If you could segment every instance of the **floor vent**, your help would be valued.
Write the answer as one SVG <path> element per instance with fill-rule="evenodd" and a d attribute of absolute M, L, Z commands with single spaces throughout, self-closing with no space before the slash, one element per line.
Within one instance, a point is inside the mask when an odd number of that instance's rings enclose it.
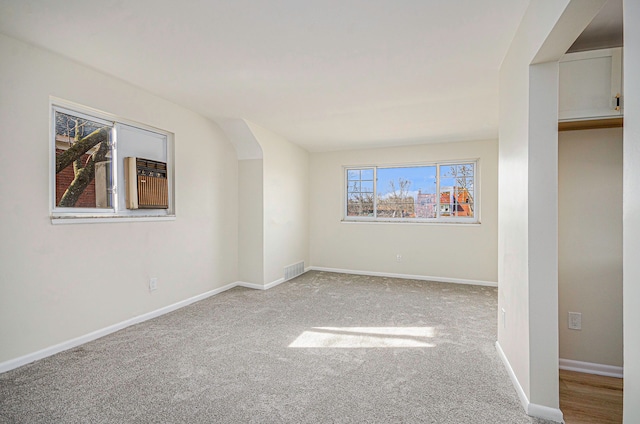
<path fill-rule="evenodd" d="M 296 277 L 304 273 L 304 261 L 285 267 L 284 270 L 284 280 L 286 281 Z"/>

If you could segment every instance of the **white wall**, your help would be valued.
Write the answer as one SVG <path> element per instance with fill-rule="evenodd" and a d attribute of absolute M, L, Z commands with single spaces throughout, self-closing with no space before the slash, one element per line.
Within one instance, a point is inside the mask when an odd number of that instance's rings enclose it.
<path fill-rule="evenodd" d="M 524 50 L 521 46 L 513 44 L 501 68 L 500 79 L 499 187 L 498 262 L 498 319 L 498 342 L 527 398 L 530 394 L 529 385 L 529 349 L 528 254 L 528 156 L 527 135 L 528 107 L 528 65 L 533 54 Z M 521 38 L 518 44 L 525 43 Z"/>
<path fill-rule="evenodd" d="M 261 147 L 263 154 L 262 168 L 263 172 L 264 232 L 264 285 L 278 281 L 284 277 L 284 267 L 303 261 L 308 267 L 309 259 L 309 156 L 307 151 L 276 134 L 253 123 L 247 122 L 248 126 Z"/>
<path fill-rule="evenodd" d="M 559 412 L 558 381 L 557 192 L 557 114 L 558 60 L 597 12 L 604 0 L 576 1 L 539 0 L 531 3 L 503 62 L 500 73 L 500 123 L 499 156 L 500 175 L 498 264 L 499 274 L 499 311 L 505 310 L 505 320 L 499 312 L 498 344 L 510 369 L 523 404 L 529 414 L 559 421 L 563 415 Z"/>
<path fill-rule="evenodd" d="M 560 132 L 559 137 L 559 311 L 559 322 L 560 358 L 622 367 L 623 363 L 622 314 L 622 218 L 622 150 L 622 128 Z M 568 311 L 582 313 L 582 331 L 568 329 Z"/>
<path fill-rule="evenodd" d="M 264 228 L 263 215 L 264 211 L 263 204 L 263 159 L 254 159 L 252 160 L 239 160 L 238 171 L 239 180 L 238 185 L 239 196 L 238 219 L 240 224 L 238 230 L 238 277 L 240 281 L 260 285 L 264 284 Z"/>
<path fill-rule="evenodd" d="M 311 264 L 316 267 L 333 268 L 355 271 L 388 273 L 496 283 L 497 279 L 497 144 L 495 140 L 436 144 L 378 149 L 311 153 L 310 178 L 311 207 L 310 213 Z M 386 165 L 480 158 L 480 225 L 399 223 L 365 223 L 343 222 L 344 194 L 344 166 L 365 165 Z M 396 256 L 400 252 L 403 261 L 397 263 Z"/>
<path fill-rule="evenodd" d="M 529 296 L 530 360 L 530 401 L 534 404 L 554 408 L 559 407 L 558 364 L 558 300 L 557 201 L 558 189 L 557 164 L 558 146 L 557 142 L 558 92 L 559 67 L 557 61 L 530 66 L 528 157 L 529 164 L 528 201 Z"/>
<path fill-rule="evenodd" d="M 53 54 L 0 35 L 0 123 L 3 153 L 0 157 L 0 190 L 3 209 L 0 230 L 0 363 L 34 352 L 225 285 L 237 280 L 237 235 L 238 175 L 236 153 L 219 128 L 209 120 L 116 79 Z M 49 95 L 61 98 L 175 133 L 175 163 L 176 221 L 150 222 L 52 225 L 49 216 Z M 150 276 L 158 277 L 158 290 L 152 293 L 147 289 Z"/>
<path fill-rule="evenodd" d="M 624 0 L 624 65 L 625 85 L 624 108 L 625 120 L 624 124 L 623 219 L 623 250 L 624 272 L 623 288 L 624 354 L 624 424 L 640 423 L 640 348 L 640 278 L 640 117 L 640 28 L 637 24 L 640 20 L 640 2 L 633 0 Z"/>

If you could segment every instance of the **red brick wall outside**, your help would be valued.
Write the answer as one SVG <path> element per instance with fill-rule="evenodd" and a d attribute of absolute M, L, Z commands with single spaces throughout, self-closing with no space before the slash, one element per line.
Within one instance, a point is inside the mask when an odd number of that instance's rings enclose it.
<path fill-rule="evenodd" d="M 63 195 L 73 180 L 74 178 L 73 164 L 71 164 L 56 175 L 56 205 L 58 205 Z M 86 188 L 76 203 L 75 207 L 82 208 L 96 208 L 95 181 L 94 179 Z M 90 156 L 88 155 L 83 155 L 81 159 L 82 163 L 85 163 Z M 64 151 L 60 149 L 56 149 L 56 156 Z"/>

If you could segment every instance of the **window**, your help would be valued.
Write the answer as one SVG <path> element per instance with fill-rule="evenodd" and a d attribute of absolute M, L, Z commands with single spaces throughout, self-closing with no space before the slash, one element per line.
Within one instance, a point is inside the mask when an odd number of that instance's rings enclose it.
<path fill-rule="evenodd" d="M 54 220 L 68 218 L 160 218 L 173 216 L 172 152 L 171 134 L 118 119 L 111 116 L 75 106 L 70 107 L 52 104 L 52 186 L 51 215 Z M 139 196 L 144 193 L 147 186 L 155 197 L 149 208 L 144 201 L 137 202 Z M 125 168 L 125 163 L 133 163 L 129 172 Z M 136 176 L 136 163 L 141 164 Z M 128 201 L 134 195 L 136 202 Z M 149 166 L 153 167 L 153 173 L 149 173 Z"/>
<path fill-rule="evenodd" d="M 113 207 L 113 182 L 112 178 L 113 138 L 114 122 L 105 121 L 77 113 L 73 113 L 55 109 L 54 113 L 55 131 L 55 207 L 60 209 L 67 208 L 74 208 L 78 210 L 90 209 L 106 211 Z"/>
<path fill-rule="evenodd" d="M 477 161 L 453 162 L 406 166 L 381 167 L 375 166 L 345 168 L 346 190 L 345 220 L 352 221 L 445 222 L 479 222 L 477 210 L 478 200 L 476 187 L 477 169 Z"/>

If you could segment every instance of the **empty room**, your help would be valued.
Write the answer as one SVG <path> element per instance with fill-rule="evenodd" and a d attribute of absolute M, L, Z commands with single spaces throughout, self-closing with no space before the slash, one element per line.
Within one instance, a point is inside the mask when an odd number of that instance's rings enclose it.
<path fill-rule="evenodd" d="M 145 422 L 296 423 L 640 423 L 640 317 L 640 199 L 640 100 L 640 4 L 630 0 L 294 1 L 102 1 L 0 0 L 0 125 L 2 129 L 0 255 L 0 423 Z"/>

